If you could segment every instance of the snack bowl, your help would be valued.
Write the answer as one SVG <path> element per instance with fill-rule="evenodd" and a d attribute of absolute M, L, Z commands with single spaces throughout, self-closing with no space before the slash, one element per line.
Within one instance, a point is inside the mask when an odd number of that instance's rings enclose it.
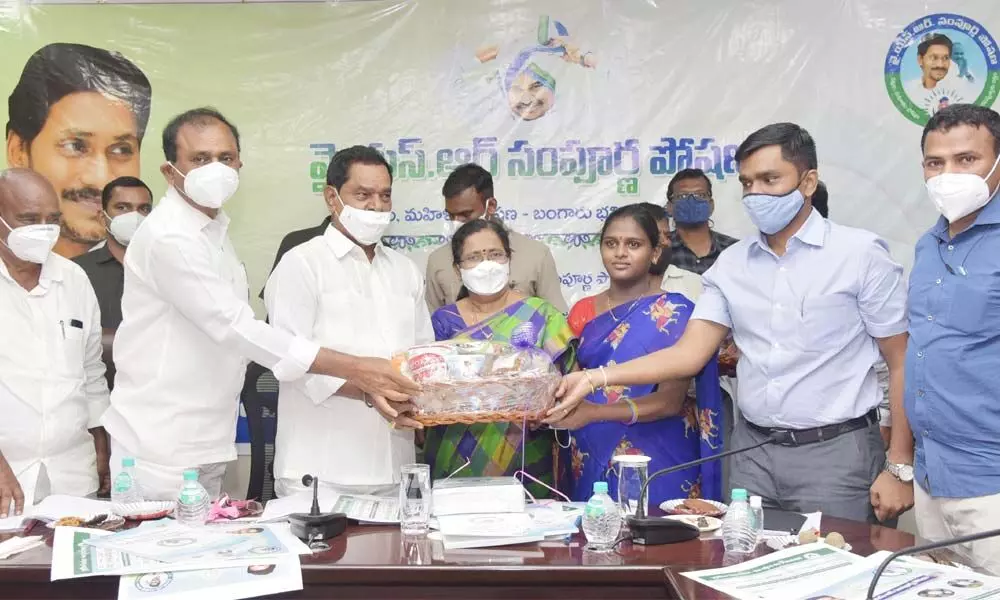
<path fill-rule="evenodd" d="M 718 518 L 714 517 L 698 515 L 667 515 L 662 518 L 681 521 L 697 527 L 699 531 L 703 533 L 715 531 L 721 528 L 722 524 L 722 520 Z"/>
<path fill-rule="evenodd" d="M 121 503 L 115 503 L 113 506 L 113 511 L 127 520 L 135 521 L 152 520 L 165 517 L 173 513 L 177 503 L 173 501 L 141 501 L 143 502 Z"/>

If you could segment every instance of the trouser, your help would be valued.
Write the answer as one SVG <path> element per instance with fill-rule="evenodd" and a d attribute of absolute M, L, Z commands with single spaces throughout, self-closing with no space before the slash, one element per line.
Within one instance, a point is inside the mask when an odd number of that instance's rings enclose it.
<path fill-rule="evenodd" d="M 885 452 L 878 426 L 874 425 L 842 434 L 830 440 L 798 446 L 768 445 L 731 457 L 731 488 L 745 488 L 750 495 L 760 495 L 764 507 L 807 513 L 821 511 L 824 515 L 873 523 L 877 522 L 870 500 L 870 487 L 885 465 Z M 732 449 L 751 446 L 768 439 L 764 434 L 749 427 L 745 419 L 739 417 L 733 434 Z M 895 527 L 895 518 L 881 524 Z"/>
<path fill-rule="evenodd" d="M 934 498 L 915 481 L 914 487 L 915 515 L 919 536 L 930 542 L 934 542 L 993 529 L 1000 529 L 1000 494 L 968 498 Z M 950 548 L 972 566 L 982 569 L 992 575 L 1000 577 L 1000 538 L 989 538 L 982 540 Z"/>
<path fill-rule="evenodd" d="M 217 499 L 221 494 L 227 462 L 178 467 L 158 464 L 135 455 L 135 472 L 144 500 L 161 500 L 165 501 L 176 500 L 183 483 L 183 472 L 188 469 L 198 469 L 198 479 L 212 500 Z M 110 464 L 112 480 L 121 469 L 121 458 L 131 455 L 112 438 Z"/>

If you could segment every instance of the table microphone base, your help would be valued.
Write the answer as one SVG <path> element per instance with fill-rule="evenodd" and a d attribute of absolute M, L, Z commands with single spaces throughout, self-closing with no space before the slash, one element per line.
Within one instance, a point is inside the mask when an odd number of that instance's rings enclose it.
<path fill-rule="evenodd" d="M 699 538 L 700 532 L 698 528 L 682 521 L 662 518 L 629 516 L 626 520 L 632 536 L 632 543 L 639 545 L 662 545 L 687 541 Z"/>

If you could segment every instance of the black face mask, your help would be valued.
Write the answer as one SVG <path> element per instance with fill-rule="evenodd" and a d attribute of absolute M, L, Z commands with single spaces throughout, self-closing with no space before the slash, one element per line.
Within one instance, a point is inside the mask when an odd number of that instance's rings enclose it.
<path fill-rule="evenodd" d="M 651 275 L 661 276 L 665 273 L 672 259 L 672 248 L 661 248 L 660 258 L 651 266 L 650 271 Z"/>

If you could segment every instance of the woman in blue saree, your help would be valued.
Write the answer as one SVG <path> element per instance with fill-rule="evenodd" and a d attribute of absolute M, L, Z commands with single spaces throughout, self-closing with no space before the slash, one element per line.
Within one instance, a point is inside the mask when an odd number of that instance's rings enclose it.
<path fill-rule="evenodd" d="M 649 472 L 719 453 L 722 448 L 722 406 L 717 362 L 714 358 L 694 380 L 677 380 L 654 386 L 601 387 L 600 369 L 671 346 L 681 337 L 694 306 L 684 295 L 660 292 L 660 277 L 650 276 L 650 268 L 660 259 L 659 236 L 654 215 L 640 204 L 620 208 L 609 216 L 601 233 L 601 255 L 611 281 L 610 290 L 577 302 L 570 313 L 569 324 L 579 338 L 578 363 L 593 379 L 595 391 L 565 417 L 553 423 L 553 427 L 571 429 L 571 499 L 587 500 L 595 481 L 607 481 L 613 497 L 617 495 L 617 480 L 612 457 L 623 454 L 641 454 L 651 457 Z M 675 498 L 721 499 L 721 463 L 712 462 L 655 479 L 650 485 L 650 506 Z"/>

